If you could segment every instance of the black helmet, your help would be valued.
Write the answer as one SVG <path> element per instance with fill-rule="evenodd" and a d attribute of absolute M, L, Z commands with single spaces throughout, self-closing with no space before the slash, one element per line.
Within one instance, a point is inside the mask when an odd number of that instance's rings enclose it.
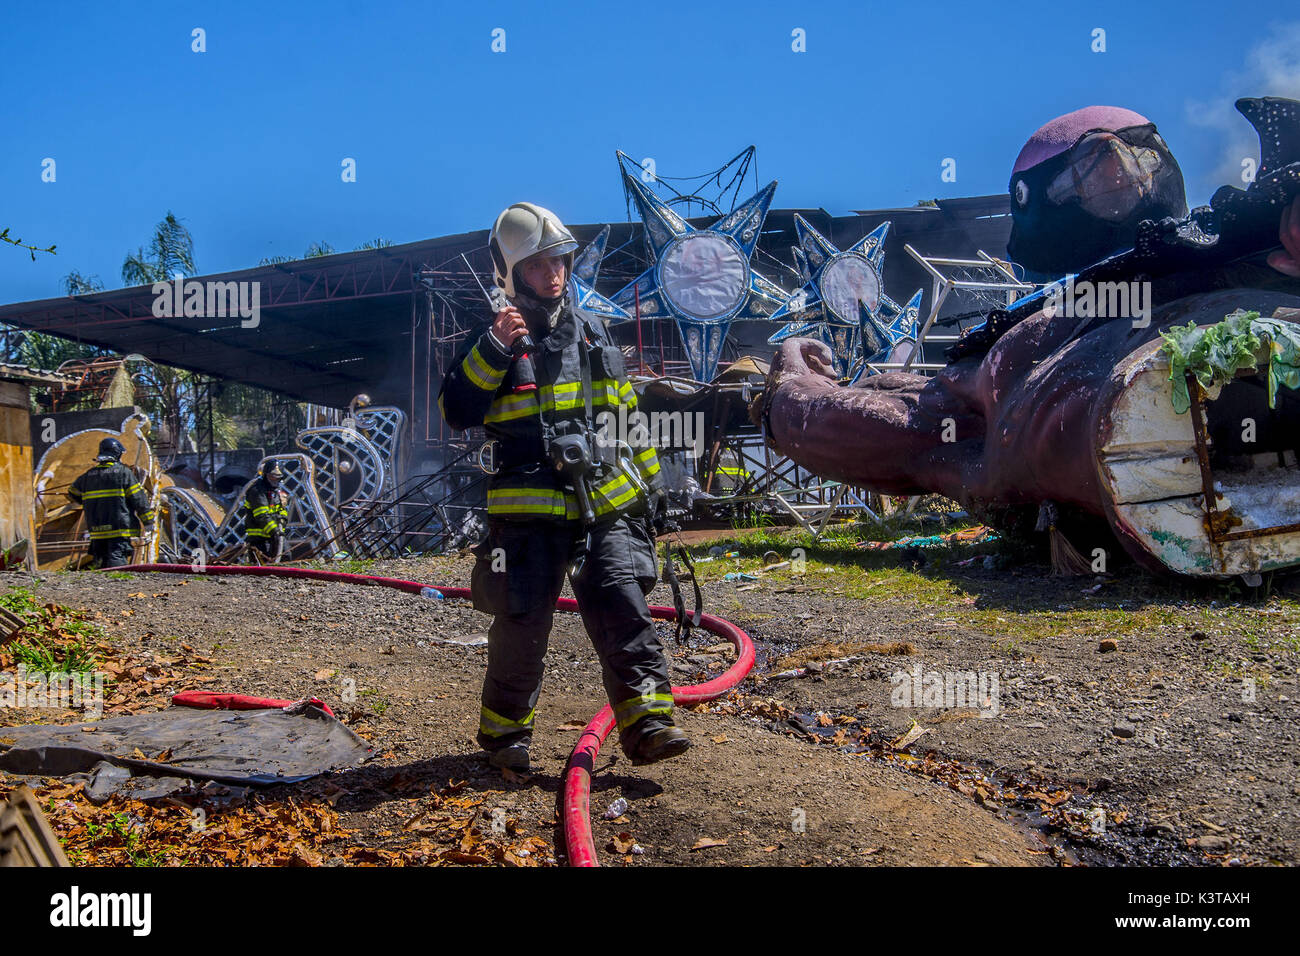
<path fill-rule="evenodd" d="M 270 462 L 262 466 L 261 475 L 265 478 L 275 477 L 276 478 L 283 478 L 283 472 L 277 462 Z"/>
<path fill-rule="evenodd" d="M 98 458 L 101 460 L 111 460 L 115 461 L 120 460 L 121 456 L 125 453 L 125 449 L 123 445 L 119 440 L 110 437 L 102 440 L 99 445 L 98 450 Z"/>

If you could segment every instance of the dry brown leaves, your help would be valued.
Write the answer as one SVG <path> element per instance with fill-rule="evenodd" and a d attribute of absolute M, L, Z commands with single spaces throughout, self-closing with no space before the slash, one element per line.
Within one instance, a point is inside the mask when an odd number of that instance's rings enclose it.
<path fill-rule="evenodd" d="M 501 808 L 485 805 L 496 791 L 462 793 L 467 783 L 450 781 L 447 786 L 420 801 L 417 811 L 401 824 L 403 831 L 421 835 L 420 862 L 432 865 L 449 864 L 472 865 L 542 866 L 553 863 L 554 855 L 549 844 L 541 836 L 526 835 L 519 821 Z"/>
<path fill-rule="evenodd" d="M 211 658 L 193 652 L 193 648 L 183 644 L 181 653 L 169 656 L 148 652 L 131 654 L 101 638 L 88 646 L 96 658 L 91 673 L 104 675 L 104 716 L 141 713 L 169 706 L 171 694 L 213 682 L 218 678 L 206 672 L 213 670 Z M 30 629 L 42 645 L 59 658 L 70 649 L 84 646 L 85 623 L 101 623 L 109 619 L 100 612 L 87 613 L 48 603 L 42 607 L 42 620 Z M 0 649 L 0 671 L 15 671 L 16 659 L 11 649 Z M 69 711 L 55 719 L 77 720 L 85 716 L 76 711 Z M 129 596 L 137 599 L 150 596 L 140 592 Z M 156 635 L 146 631 L 144 639 L 153 639 Z M 69 629 L 69 625 L 80 628 L 80 632 Z M 16 637 L 22 638 L 27 628 Z"/>
<path fill-rule="evenodd" d="M 728 840 L 724 838 L 721 839 L 708 837 L 701 837 L 689 848 L 693 851 L 710 848 L 724 846 L 728 845 Z"/>
<path fill-rule="evenodd" d="M 495 809 L 482 807 L 490 794 L 452 795 L 465 784 L 452 785 L 424 800 L 427 805 L 404 823 L 394 849 L 364 846 L 352 842 L 357 832 L 340 827 L 338 813 L 328 799 L 291 797 L 275 801 L 259 798 L 243 805 L 219 808 L 193 808 L 178 799 L 153 803 L 115 797 L 98 807 L 84 798 L 81 784 L 56 783 L 37 789 L 37 800 L 72 862 L 82 866 L 303 866 L 340 865 L 365 866 L 460 865 L 553 866 L 555 854 L 546 839 L 524 833 L 518 821 Z M 0 780 L 0 801 L 13 788 Z M 395 836 L 389 830 L 379 836 Z"/>

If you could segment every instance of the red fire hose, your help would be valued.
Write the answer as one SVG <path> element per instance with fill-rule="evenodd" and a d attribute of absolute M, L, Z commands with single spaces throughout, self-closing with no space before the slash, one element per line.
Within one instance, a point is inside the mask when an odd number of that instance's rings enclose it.
<path fill-rule="evenodd" d="M 586 726 L 570 757 L 563 788 L 563 815 L 569 866 L 599 866 L 590 825 L 590 784 L 596 756 L 615 723 L 611 707 L 607 703 Z M 754 646 L 746 633 L 725 620 L 706 614 L 701 617 L 701 627 L 730 641 L 737 649 L 737 660 L 725 673 L 703 684 L 672 688 L 674 700 L 677 705 L 702 703 L 714 699 L 739 684 L 751 670 L 755 660 Z M 654 618 L 676 620 L 675 609 L 652 605 L 649 610 Z M 557 607 L 568 610 L 576 610 L 576 601 L 562 598 Z"/>
<path fill-rule="evenodd" d="M 612 709 L 606 704 L 588 723 L 571 755 L 564 779 L 562 806 L 568 861 L 571 866 L 599 866 L 590 825 L 590 783 L 596 757 L 614 725 Z M 419 593 L 431 586 L 402 579 L 283 566 L 234 566 L 206 565 L 201 567 L 179 564 L 143 564 L 125 566 L 114 570 L 184 574 L 218 574 L 264 576 L 319 580 L 388 587 L 409 593 Z M 755 660 L 754 646 L 746 633 L 730 622 L 707 614 L 700 619 L 702 628 L 731 642 L 737 650 L 737 660 L 720 676 L 701 684 L 672 688 L 675 704 L 680 705 L 698 704 L 714 699 L 739 684 L 751 670 Z M 469 588 L 435 586 L 445 598 L 469 598 Z M 650 606 L 653 618 L 674 620 L 677 614 L 673 608 Z M 577 602 L 569 598 L 559 598 L 557 610 L 577 611 Z"/>

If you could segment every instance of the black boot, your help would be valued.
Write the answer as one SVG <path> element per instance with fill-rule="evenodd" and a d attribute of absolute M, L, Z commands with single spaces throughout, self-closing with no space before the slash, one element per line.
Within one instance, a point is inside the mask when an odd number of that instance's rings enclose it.
<path fill-rule="evenodd" d="M 625 752 L 635 767 L 650 764 L 681 755 L 689 749 L 690 741 L 686 734 L 679 728 L 670 723 L 649 728 L 639 736 L 630 747 L 625 748 Z"/>

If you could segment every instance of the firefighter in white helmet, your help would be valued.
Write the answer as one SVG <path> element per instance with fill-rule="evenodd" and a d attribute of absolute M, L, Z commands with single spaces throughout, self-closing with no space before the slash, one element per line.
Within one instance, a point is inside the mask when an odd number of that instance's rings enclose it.
<path fill-rule="evenodd" d="M 637 400 L 624 370 L 622 356 L 599 319 L 574 308 L 568 289 L 577 241 L 554 213 L 530 203 L 517 203 L 500 213 L 489 237 L 496 282 L 507 299 L 488 328 L 453 363 L 443 382 L 438 405 L 451 428 L 466 429 L 480 425 L 497 444 L 497 468 L 487 492 L 488 535 L 478 548 L 471 588 L 476 608 L 493 614 L 478 736 L 493 766 L 526 773 L 545 654 L 555 606 L 567 571 L 586 628 L 601 661 L 603 681 L 616 718 L 622 749 L 638 765 L 684 753 L 690 740 L 675 724 L 667 663 L 645 599 L 656 582 L 654 531 L 665 515 L 659 464 L 653 444 L 634 448 L 596 430 L 595 412 L 634 411 Z"/>

